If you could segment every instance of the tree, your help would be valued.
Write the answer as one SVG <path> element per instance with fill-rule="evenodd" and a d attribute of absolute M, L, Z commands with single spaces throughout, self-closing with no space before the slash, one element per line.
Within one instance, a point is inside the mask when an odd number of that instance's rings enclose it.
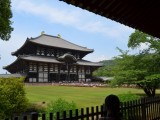
<path fill-rule="evenodd" d="M 105 66 L 101 67 L 95 71 L 93 73 L 94 76 L 101 76 L 112 77 L 113 75 L 112 69 L 115 64 L 113 60 L 103 60 L 105 61 L 100 61 L 100 63 L 101 63 Z"/>
<path fill-rule="evenodd" d="M 6 41 L 10 39 L 9 38 L 12 36 L 10 35 L 13 30 L 12 26 L 11 28 L 12 23 L 10 19 L 12 18 L 11 5 L 11 1 L 9 0 L 0 0 L 0 37 L 1 39 Z"/>
<path fill-rule="evenodd" d="M 121 53 L 121 55 L 115 58 L 116 65 L 114 69 L 115 80 L 111 83 L 114 84 L 118 84 L 120 85 L 125 83 L 128 84 L 135 84 L 139 86 L 139 87 L 143 89 L 147 96 L 152 97 L 150 96 L 155 96 L 155 92 L 158 87 L 159 89 L 160 83 L 160 50 L 159 52 L 160 44 L 159 39 L 146 34 L 137 30 L 133 33 L 132 33 L 129 39 L 128 43 L 128 47 L 134 49 L 136 49 L 140 47 L 142 43 L 144 43 L 148 45 L 148 48 L 141 50 L 138 54 L 130 55 L 129 56 L 128 51 L 124 51 L 120 49 L 119 50 Z"/>
<path fill-rule="evenodd" d="M 24 84 L 23 82 L 24 78 L 16 78 L 10 77 L 12 78 L 0 78 L 0 119 L 2 119 L 2 118 L 7 116 L 10 117 L 15 113 L 20 113 L 24 112 L 27 107 L 28 103 L 28 101 L 25 95 Z"/>

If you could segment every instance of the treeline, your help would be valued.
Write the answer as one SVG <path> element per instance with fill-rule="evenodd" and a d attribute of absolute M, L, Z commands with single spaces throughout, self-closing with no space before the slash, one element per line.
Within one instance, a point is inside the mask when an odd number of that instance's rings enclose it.
<path fill-rule="evenodd" d="M 93 75 L 96 76 L 101 76 L 112 77 L 113 75 L 113 68 L 115 65 L 115 61 L 113 60 L 104 60 L 99 62 L 102 63 L 104 66 L 100 68 L 95 71 L 94 71 Z"/>

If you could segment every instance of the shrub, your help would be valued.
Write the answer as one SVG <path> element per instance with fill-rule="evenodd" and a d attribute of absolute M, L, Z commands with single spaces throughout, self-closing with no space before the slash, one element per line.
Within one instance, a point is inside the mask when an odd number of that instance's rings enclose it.
<path fill-rule="evenodd" d="M 0 115 L 2 116 L 6 116 L 10 117 L 14 114 L 16 114 L 24 112 L 26 110 L 28 101 L 26 97 L 26 94 L 24 88 L 24 84 L 23 82 L 24 78 L 15 78 L 12 77 L 8 78 L 0 78 Z M 0 119 L 2 119 L 1 117 Z"/>
<path fill-rule="evenodd" d="M 54 118 L 55 117 L 57 112 L 60 112 L 60 116 L 62 116 L 63 112 L 64 111 L 74 110 L 77 108 L 77 105 L 72 101 L 73 102 L 69 102 L 61 98 L 57 99 L 57 100 L 53 102 L 52 100 L 52 102 L 48 104 L 47 109 L 47 114 L 52 113 L 53 113 Z M 73 111 L 73 115 L 74 113 L 74 111 Z M 67 114 L 68 116 L 68 113 Z"/>
<path fill-rule="evenodd" d="M 121 102 L 125 102 L 139 99 L 141 97 L 137 95 L 130 92 L 127 93 L 123 94 L 119 94 L 118 96 Z"/>
<path fill-rule="evenodd" d="M 46 110 L 46 108 L 44 104 L 37 104 L 31 103 L 29 104 L 28 105 L 28 106 L 25 112 L 28 113 L 35 112 L 40 113 L 40 114 L 45 112 Z"/>

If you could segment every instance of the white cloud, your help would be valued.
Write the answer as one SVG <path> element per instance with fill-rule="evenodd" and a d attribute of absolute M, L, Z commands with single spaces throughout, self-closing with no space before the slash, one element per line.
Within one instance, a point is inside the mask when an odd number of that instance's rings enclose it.
<path fill-rule="evenodd" d="M 47 3 L 47 2 L 37 4 L 38 2 L 37 0 L 35 4 L 35 1 L 27 0 L 13 0 L 13 9 L 16 9 L 14 10 L 19 11 L 34 15 L 45 19 L 50 22 L 57 23 L 69 26 L 80 30 L 89 32 L 100 33 L 106 36 L 109 36 L 114 38 L 119 39 L 123 38 L 126 33 L 130 33 L 134 30 L 130 28 L 117 23 L 116 25 L 113 25 L 112 21 L 94 14 L 76 7 L 69 8 L 72 6 L 67 5 L 67 7 L 65 8 L 59 8 L 54 6 L 54 3 L 52 6 L 48 4 Z M 62 2 L 58 3 L 61 4 L 61 3 Z"/>

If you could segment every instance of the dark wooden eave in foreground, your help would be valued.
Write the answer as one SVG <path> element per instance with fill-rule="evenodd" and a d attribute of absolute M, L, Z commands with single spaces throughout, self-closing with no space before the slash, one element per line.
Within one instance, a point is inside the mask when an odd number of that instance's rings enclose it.
<path fill-rule="evenodd" d="M 123 24 L 142 31 L 154 36 L 160 38 L 160 1 L 158 0 L 60 0 L 72 5 L 80 7 L 80 8 L 85 9 L 92 12 L 100 15 L 113 20 L 119 22 Z"/>

